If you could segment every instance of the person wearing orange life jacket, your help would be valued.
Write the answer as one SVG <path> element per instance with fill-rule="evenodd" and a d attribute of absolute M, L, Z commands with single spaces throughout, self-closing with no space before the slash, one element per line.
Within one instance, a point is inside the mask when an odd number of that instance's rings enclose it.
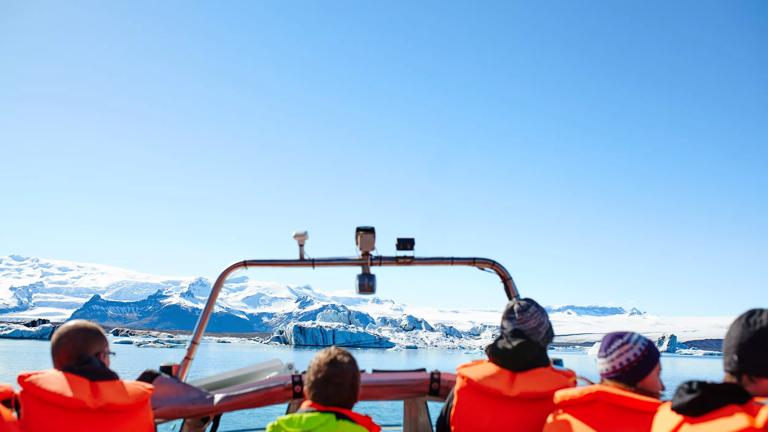
<path fill-rule="evenodd" d="M 515 298 L 508 303 L 502 316 L 500 335 L 486 349 L 487 360 L 474 361 L 458 367 L 455 387 L 447 399 L 436 424 L 437 432 L 460 431 L 501 431 L 540 432 L 548 415 L 553 407 L 552 396 L 556 390 L 576 386 L 575 375 L 572 371 L 553 367 L 547 353 L 547 348 L 554 338 L 554 332 L 545 309 L 533 300 Z"/>
<path fill-rule="evenodd" d="M 75 320 L 66 323 L 56 330 L 51 340 L 51 352 L 55 370 L 21 373 L 18 378 L 21 406 L 20 425 L 23 432 L 75 432 L 100 430 L 114 432 L 154 432 L 155 428 L 150 399 L 154 389 L 150 384 L 134 381 L 122 381 L 110 368 L 110 353 L 108 340 L 100 326 L 83 320 Z"/>
<path fill-rule="evenodd" d="M 672 400 L 659 408 L 652 426 L 652 432 L 739 432 L 768 431 L 768 409 L 763 398 L 768 397 L 768 309 L 752 309 L 742 314 L 732 323 L 727 332 L 723 344 L 723 357 L 725 376 L 724 383 L 712 383 L 700 381 L 685 382 L 678 387 Z"/>
<path fill-rule="evenodd" d="M 16 394 L 14 390 L 10 385 L 0 384 L 0 432 L 18 432 L 18 421 L 14 410 L 16 406 Z"/>
<path fill-rule="evenodd" d="M 543 432 L 594 432 L 607 431 L 644 432 L 650 430 L 653 419 L 660 404 L 659 398 L 664 387 L 660 377 L 660 354 L 654 343 L 641 335 L 631 332 L 614 332 L 603 336 L 597 360 L 602 383 L 583 387 L 560 390 L 554 395 L 555 409 L 548 419 Z"/>
<path fill-rule="evenodd" d="M 360 372 L 354 357 L 346 350 L 334 346 L 320 351 L 313 359 L 308 367 L 304 389 L 305 400 L 297 412 L 280 417 L 267 426 L 267 432 L 378 432 L 382 429 L 369 417 L 352 411 L 359 397 L 360 385 Z"/>

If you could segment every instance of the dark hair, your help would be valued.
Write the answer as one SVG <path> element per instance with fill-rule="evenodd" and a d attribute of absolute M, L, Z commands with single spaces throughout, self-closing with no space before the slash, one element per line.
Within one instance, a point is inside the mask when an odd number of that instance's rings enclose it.
<path fill-rule="evenodd" d="M 356 361 L 352 355 L 345 349 L 332 346 L 321 351 L 313 358 L 307 370 L 305 388 L 305 396 L 310 400 L 322 405 L 347 409 L 352 409 L 358 398 L 360 383 L 360 372 Z"/>
<path fill-rule="evenodd" d="M 91 357 L 95 357 L 101 352 L 109 348 L 109 343 L 102 328 L 98 325 L 85 320 L 74 320 L 66 323 L 59 327 L 54 333 L 51 339 L 51 352 L 54 368 L 61 370 L 65 368 L 75 366 L 87 360 Z"/>

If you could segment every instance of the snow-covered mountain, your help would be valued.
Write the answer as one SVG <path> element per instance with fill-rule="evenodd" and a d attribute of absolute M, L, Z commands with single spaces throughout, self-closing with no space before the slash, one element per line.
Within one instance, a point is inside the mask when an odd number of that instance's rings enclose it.
<path fill-rule="evenodd" d="M 138 301 L 146 298 L 159 290 L 169 292 L 184 292 L 197 278 L 173 278 L 143 274 L 105 265 L 77 263 L 68 261 L 24 257 L 16 255 L 0 257 L 0 316 L 7 319 L 26 319 L 43 318 L 62 321 L 68 318 L 72 312 L 96 294 L 117 301 Z"/>
<path fill-rule="evenodd" d="M 172 330 L 191 330 L 211 289 L 211 281 L 198 277 L 173 277 L 149 275 L 108 266 L 12 255 L 0 258 L 0 320 L 27 320 L 41 317 L 60 322 L 70 318 L 84 318 L 110 326 Z M 305 330 L 292 328 L 293 324 L 329 326 L 338 335 L 361 330 L 390 339 L 401 345 L 435 345 L 464 347 L 485 344 L 497 330 L 501 310 L 449 310 L 405 305 L 377 297 L 347 296 L 332 295 L 315 290 L 308 286 L 293 286 L 253 280 L 246 275 L 234 275 L 223 288 L 208 330 L 214 332 L 275 332 L 278 340 L 286 335 L 306 334 Z M 722 338 L 732 317 L 706 318 L 657 317 L 637 310 L 610 306 L 568 306 L 547 307 L 558 337 L 556 342 L 584 344 L 600 339 L 605 332 L 616 330 L 635 330 L 654 338 L 674 331 L 681 341 Z M 310 338 L 327 336 L 309 334 Z"/>
<path fill-rule="evenodd" d="M 643 312 L 635 308 L 628 310 L 622 307 L 610 306 L 603 306 L 593 305 L 587 306 L 565 305 L 563 306 L 547 306 L 545 308 L 549 314 L 560 313 L 585 316 L 601 316 L 624 315 L 643 315 Z"/>
<path fill-rule="evenodd" d="M 198 277 L 173 277 L 149 275 L 103 265 L 11 255 L 0 259 L 0 318 L 6 320 L 26 320 L 40 318 L 62 321 L 72 318 L 87 318 L 109 325 L 119 325 L 163 329 L 191 329 L 211 289 L 211 281 Z M 319 320 L 349 324 L 363 327 L 375 321 L 373 317 L 403 317 L 406 307 L 378 297 L 334 296 L 315 290 L 308 286 L 292 286 L 254 280 L 245 275 L 235 275 L 229 279 L 220 294 L 214 316 L 209 327 L 212 331 L 253 332 L 264 332 L 289 322 Z"/>

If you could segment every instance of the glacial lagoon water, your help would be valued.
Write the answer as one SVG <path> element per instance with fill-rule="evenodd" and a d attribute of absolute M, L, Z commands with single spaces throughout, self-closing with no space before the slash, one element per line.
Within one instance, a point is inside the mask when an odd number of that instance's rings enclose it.
<path fill-rule="evenodd" d="M 293 362 L 297 369 L 304 370 L 317 349 L 300 349 L 251 343 L 220 343 L 205 341 L 201 346 L 190 372 L 191 379 L 241 367 L 276 358 L 284 362 Z M 362 369 L 410 369 L 423 367 L 432 370 L 453 371 L 458 364 L 484 357 L 482 352 L 469 352 L 432 349 L 402 350 L 381 350 L 359 349 L 352 350 Z M 48 341 L 0 339 L 0 382 L 16 384 L 16 375 L 22 370 L 37 370 L 51 367 Z M 183 349 L 153 348 L 138 348 L 132 345 L 113 344 L 111 349 L 117 354 L 112 360 L 112 367 L 124 378 L 135 378 L 146 368 L 156 368 L 163 363 L 180 361 L 184 353 Z M 669 397 L 679 383 L 689 379 L 719 380 L 721 376 L 721 357 L 678 356 L 665 354 L 662 358 L 663 377 L 668 390 L 665 396 Z M 225 432 L 262 430 L 269 421 L 285 412 L 285 405 L 224 414 L 219 431 Z M 372 416 L 379 424 L 394 425 L 402 422 L 402 403 L 388 402 L 384 403 L 361 403 L 355 409 Z M 562 358 L 566 366 L 590 380 L 597 380 L 595 360 L 580 352 L 550 352 L 552 357 Z M 434 418 L 438 415 L 441 403 L 430 403 L 430 410 Z M 178 425 L 169 424 L 161 426 L 160 431 L 178 431 Z"/>

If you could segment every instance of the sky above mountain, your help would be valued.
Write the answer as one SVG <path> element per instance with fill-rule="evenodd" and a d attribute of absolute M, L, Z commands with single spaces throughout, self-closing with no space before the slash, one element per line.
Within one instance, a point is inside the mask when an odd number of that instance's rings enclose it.
<path fill-rule="evenodd" d="M 79 7 L 48 1 L 0 3 L 0 186 L 0 255 L 20 254 L 108 264 L 153 274 L 201 275 L 213 279 L 228 263 L 246 258 L 296 257 L 291 231 L 309 229 L 308 254 L 315 256 L 355 255 L 353 232 L 356 225 L 376 225 L 380 253 L 392 254 L 396 236 L 415 236 L 417 255 L 478 255 L 496 259 L 508 267 L 523 293 L 545 304 L 617 304 L 668 315 L 733 315 L 760 304 L 768 279 L 768 173 L 768 50 L 768 4 L 757 0 L 741 2 L 548 3 L 334 2 L 122 3 L 83 2 Z M 381 294 L 407 304 L 498 309 L 505 299 L 496 277 L 468 269 L 377 269 Z M 351 292 L 356 270 L 258 271 L 253 278 Z"/>

